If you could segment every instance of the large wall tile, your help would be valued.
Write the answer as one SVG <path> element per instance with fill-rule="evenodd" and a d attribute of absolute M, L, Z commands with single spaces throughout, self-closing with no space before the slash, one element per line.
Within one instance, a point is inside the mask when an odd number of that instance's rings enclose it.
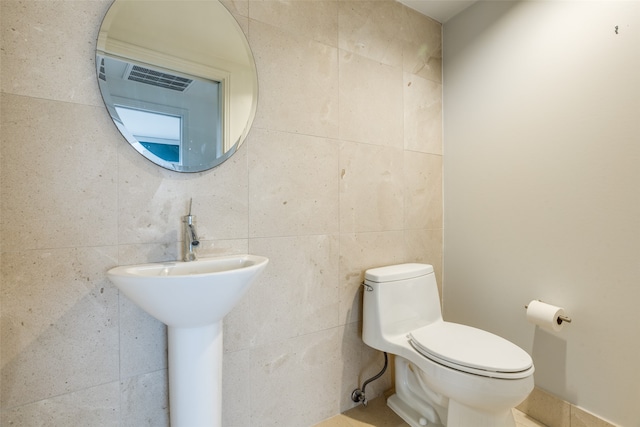
<path fill-rule="evenodd" d="M 123 142 L 119 148 L 118 199 L 118 240 L 120 244 L 157 243 L 169 243 L 181 240 L 181 218 L 188 213 L 190 196 L 185 190 L 189 180 L 196 179 L 198 174 L 181 174 L 160 168 L 144 158 Z"/>
<path fill-rule="evenodd" d="M 339 144 L 333 140 L 279 132 L 254 129 L 251 135 L 250 146 L 249 186 L 250 208 L 250 237 L 257 237 L 331 233 L 338 231 L 338 168 Z"/>
<path fill-rule="evenodd" d="M 355 54 L 340 50 L 340 82 L 339 89 L 340 111 L 340 139 L 389 146 L 402 149 L 403 143 L 403 85 L 402 68 L 389 66 Z"/>
<path fill-rule="evenodd" d="M 340 1 L 339 16 L 339 49 L 359 55 L 384 64 L 402 68 L 406 71 L 440 83 L 442 78 L 441 24 L 395 1 L 357 1 Z"/>
<path fill-rule="evenodd" d="M 404 42 L 403 47 L 403 67 L 405 71 L 436 82 L 442 83 L 442 27 L 440 23 L 406 7 L 407 12 L 402 30 L 403 38 Z"/>
<path fill-rule="evenodd" d="M 338 41 L 338 0 L 316 1 L 291 1 L 287 2 L 279 1 L 266 0 L 251 2 L 249 18 L 275 26 L 294 35 L 304 35 L 310 39 L 327 45 L 337 47 Z"/>
<path fill-rule="evenodd" d="M 120 294 L 119 314 L 120 324 L 119 336 L 120 340 L 120 377 L 125 379 L 133 376 L 167 368 L 167 331 L 165 325 L 144 311 L 124 295 Z"/>
<path fill-rule="evenodd" d="M 103 105 L 98 88 L 95 63 L 95 44 L 102 19 L 110 4 L 110 0 L 84 1 L 25 1 L 3 0 L 1 4 L 1 26 L 3 48 L 0 52 L 0 59 L 1 88 L 3 92 L 54 100 L 99 106 Z"/>
<path fill-rule="evenodd" d="M 405 8 L 397 2 L 391 1 L 339 1 L 339 49 L 365 57 L 377 62 L 397 67 L 402 67 L 403 60 L 402 58 L 404 41 L 401 30 L 404 20 Z"/>
<path fill-rule="evenodd" d="M 341 144 L 340 159 L 340 232 L 345 233 L 375 231 L 402 230 L 404 213 L 403 202 L 403 150 L 374 145 L 344 142 Z"/>
<path fill-rule="evenodd" d="M 50 398 L 10 409 L 3 409 L 0 413 L 0 425 L 5 426 L 34 427 L 49 426 L 80 426 L 119 427 L 120 403 L 119 383 L 115 381 L 94 387 Z"/>
<path fill-rule="evenodd" d="M 2 240 L 6 242 L 20 242 L 16 247 L 3 246 L 3 250 L 18 250 L 61 247 L 77 247 L 116 244 L 117 181 L 116 149 L 113 141 L 104 136 L 103 130 L 112 126 L 101 108 L 3 94 L 2 101 L 2 198 L 3 219 L 2 224 Z"/>
<path fill-rule="evenodd" d="M 182 174 L 160 168 L 147 160 L 125 144 L 120 147 L 119 164 L 118 201 L 120 209 L 118 211 L 119 229 L 118 238 L 120 244 L 177 242 L 182 240 L 182 217 L 188 214 L 189 200 L 193 198 L 192 213 L 196 218 L 197 231 L 202 240 L 246 238 L 248 225 L 247 174 L 247 151 L 245 145 L 241 146 L 234 156 L 216 168 L 205 172 L 190 174 Z"/>
<path fill-rule="evenodd" d="M 120 427 L 139 427 L 143 426 L 162 427 L 169 427 L 169 404 L 168 375 L 166 369 L 126 379 L 121 382 L 120 388 L 121 402 L 122 402 Z"/>
<path fill-rule="evenodd" d="M 342 323 L 361 322 L 362 294 L 362 284 L 364 280 L 364 274 L 367 269 L 402 263 L 405 262 L 404 238 L 402 231 L 389 231 L 385 232 L 354 233 L 341 234 L 340 239 L 340 318 Z"/>
<path fill-rule="evenodd" d="M 442 85 L 438 83 L 404 72 L 404 149 L 442 155 Z"/>
<path fill-rule="evenodd" d="M 404 151 L 404 166 L 405 180 L 404 187 L 405 229 L 439 229 L 443 226 L 442 163 L 442 156 L 406 151 Z"/>
<path fill-rule="evenodd" d="M 340 388 L 337 392 L 338 394 L 340 406 L 340 413 L 356 405 L 351 398 L 351 393 L 362 385 L 360 373 L 362 368 L 361 362 L 362 350 L 364 345 L 361 337 L 361 325 L 357 323 L 346 324 L 338 330 L 341 335 L 339 347 L 340 349 L 340 369 L 341 373 Z"/>
<path fill-rule="evenodd" d="M 183 192 L 193 199 L 192 214 L 196 216 L 198 236 L 202 240 L 219 240 L 246 239 L 248 235 L 249 190 L 248 185 L 248 150 L 246 141 L 232 157 L 219 166 L 212 170 L 204 172 L 190 180 Z"/>
<path fill-rule="evenodd" d="M 313 425 L 339 412 L 339 404 L 337 399 L 325 399 L 320 396 L 337 396 L 341 386 L 343 362 L 343 327 L 338 327 L 259 347 L 251 351 L 251 374 L 253 381 L 251 392 L 251 425 L 258 425 L 262 427 L 279 426 L 284 424 L 294 426 Z"/>
<path fill-rule="evenodd" d="M 250 244 L 250 252 L 268 257 L 270 261 L 264 273 L 250 289 L 246 298 L 248 305 L 237 307 L 226 319 L 226 347 L 228 351 L 259 345 L 333 327 L 338 325 L 338 305 L 339 299 L 337 282 L 338 272 L 338 240 L 336 236 L 320 235 L 261 239 L 251 239 Z"/>
<path fill-rule="evenodd" d="M 2 285 L 0 302 L 2 314 L 1 335 L 1 407 L 11 407 L 117 380 L 119 368 L 118 341 L 118 291 L 106 278 L 105 271 L 116 263 L 116 247 L 45 250 L 2 254 Z"/>
<path fill-rule="evenodd" d="M 250 24 L 250 41 L 257 67 L 260 98 L 253 127 L 292 132 L 333 138 L 338 136 L 338 52 L 337 48 L 316 42 L 302 34 L 294 35 L 276 27 L 252 20 Z"/>
<path fill-rule="evenodd" d="M 199 258 L 233 255 L 238 254 L 245 254 L 249 253 L 248 248 L 248 239 L 232 239 L 228 240 L 201 240 L 196 252 Z"/>
<path fill-rule="evenodd" d="M 440 299 L 442 300 L 442 284 L 443 278 L 442 274 L 443 266 L 442 248 L 443 242 L 443 229 L 408 229 L 404 231 L 406 262 L 415 262 L 433 265 L 439 290 Z"/>
<path fill-rule="evenodd" d="M 172 243 L 152 244 L 120 244 L 118 247 L 118 265 L 128 265 L 157 262 L 168 262 L 177 260 L 181 258 L 182 243 L 178 242 L 170 242 Z"/>
<path fill-rule="evenodd" d="M 250 398 L 252 381 L 250 369 L 250 351 L 246 351 L 226 352 L 223 357 L 222 402 L 222 425 L 226 427 L 241 427 L 250 426 L 251 410 L 251 402 Z"/>

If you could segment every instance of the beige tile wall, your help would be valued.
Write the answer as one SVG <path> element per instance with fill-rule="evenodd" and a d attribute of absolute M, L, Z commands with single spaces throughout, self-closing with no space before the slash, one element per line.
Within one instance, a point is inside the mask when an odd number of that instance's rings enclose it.
<path fill-rule="evenodd" d="M 259 253 L 272 259 L 266 273 L 225 320 L 224 426 L 312 425 L 350 407 L 349 393 L 382 365 L 381 355 L 365 347 L 360 340 L 360 286 L 364 268 L 412 260 L 433 263 L 440 278 L 442 254 L 441 38 L 440 25 L 392 1 L 239 1 L 226 3 L 247 33 L 258 67 L 260 94 L 257 116 L 247 141 L 233 158 L 209 173 L 178 174 L 155 167 L 128 147 L 109 119 L 96 86 L 94 55 L 96 34 L 111 1 L 1 1 L 1 101 L 0 198 L 1 276 L 0 425 L 162 426 L 168 424 L 165 328 L 117 292 L 104 275 L 114 265 L 175 259 L 179 254 L 180 216 L 185 214 L 190 196 L 203 242 L 202 254 Z M 366 389 L 371 397 L 390 385 L 389 376 Z"/>

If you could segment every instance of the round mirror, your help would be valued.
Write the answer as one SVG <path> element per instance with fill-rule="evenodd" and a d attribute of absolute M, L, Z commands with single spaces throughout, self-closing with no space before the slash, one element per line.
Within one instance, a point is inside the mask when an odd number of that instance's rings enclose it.
<path fill-rule="evenodd" d="M 257 100 L 257 76 L 254 60 L 244 33 L 234 18 L 218 0 L 141 1 L 131 0 L 115 0 L 105 17 L 98 36 L 96 60 L 99 86 L 109 113 L 121 133 L 134 148 L 148 159 L 165 168 L 180 172 L 198 172 L 217 166 L 232 155 L 245 138 L 255 115 Z"/>

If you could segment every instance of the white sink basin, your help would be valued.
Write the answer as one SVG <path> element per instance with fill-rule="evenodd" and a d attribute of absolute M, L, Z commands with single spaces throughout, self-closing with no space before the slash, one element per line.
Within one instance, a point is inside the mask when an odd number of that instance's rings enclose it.
<path fill-rule="evenodd" d="M 205 326 L 218 322 L 231 310 L 266 266 L 269 258 L 253 255 L 233 255 L 221 257 L 204 258 L 189 262 L 176 262 L 156 263 L 117 267 L 108 271 L 108 277 L 125 295 L 147 312 L 170 327 L 185 328 Z"/>
<path fill-rule="evenodd" d="M 269 261 L 266 257 L 251 255 L 230 256 L 200 259 L 195 261 L 158 263 L 116 267 L 108 271 L 108 277 L 123 293 L 144 310 L 168 326 L 168 358 L 170 413 L 170 423 L 172 427 L 221 427 L 223 333 L 222 328 L 222 319 L 235 305 L 266 266 Z"/>

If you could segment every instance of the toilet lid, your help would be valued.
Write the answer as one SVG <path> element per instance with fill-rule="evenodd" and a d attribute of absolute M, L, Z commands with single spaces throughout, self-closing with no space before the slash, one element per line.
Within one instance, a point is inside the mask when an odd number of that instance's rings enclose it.
<path fill-rule="evenodd" d="M 474 374 L 496 378 L 515 379 L 529 376 L 533 367 L 531 357 L 521 348 L 507 340 L 489 332 L 468 326 L 449 322 L 437 322 L 411 332 L 408 337 L 413 347 L 424 356 L 449 367 Z"/>

